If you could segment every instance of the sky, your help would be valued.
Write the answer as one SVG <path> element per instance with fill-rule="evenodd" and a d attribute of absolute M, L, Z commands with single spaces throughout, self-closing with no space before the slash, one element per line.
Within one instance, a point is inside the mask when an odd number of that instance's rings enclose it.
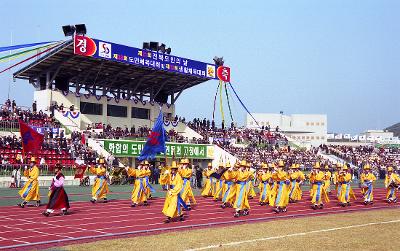
<path fill-rule="evenodd" d="M 214 56 L 224 56 L 225 64 L 231 68 L 231 81 L 242 100 L 251 112 L 264 113 L 278 113 L 282 111 L 286 114 L 299 113 L 328 114 L 328 132 L 358 133 L 370 129 L 382 129 L 400 121 L 400 112 L 398 101 L 400 90 L 400 0 L 370 0 L 310 0 L 214 1 L 162 0 L 144 1 L 17 1 L 1 0 L 0 5 L 0 47 L 12 44 L 18 44 L 65 39 L 61 26 L 68 24 L 86 23 L 88 36 L 140 48 L 143 41 L 160 41 L 171 47 L 174 55 L 211 63 Z M 214 96 L 218 81 L 209 81 L 183 92 L 176 105 L 176 113 L 189 119 L 196 117 L 212 118 Z M 26 81 L 18 80 L 14 83 L 11 77 L 14 70 L 0 74 L 0 100 L 6 100 L 8 95 L 22 105 L 31 106 L 34 88 Z M 239 102 L 232 97 L 231 102 L 234 120 L 243 125 L 246 114 Z M 0 63 L 0 71 L 10 65 L 6 63 Z M 217 110 L 215 118 L 220 119 L 221 115 Z"/>

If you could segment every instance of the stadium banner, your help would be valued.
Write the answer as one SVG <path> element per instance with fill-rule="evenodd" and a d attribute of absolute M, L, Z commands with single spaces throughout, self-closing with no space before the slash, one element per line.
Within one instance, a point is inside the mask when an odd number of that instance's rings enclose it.
<path fill-rule="evenodd" d="M 182 158 L 184 157 L 194 159 L 214 159 L 214 146 L 205 144 L 190 144 L 178 143 L 166 142 L 166 153 L 167 157 L 171 157 Z M 104 149 L 110 153 L 117 157 L 135 157 L 139 156 L 144 146 L 145 142 L 143 141 L 133 141 L 111 140 L 104 140 Z M 162 158 L 165 156 L 162 154 L 157 156 L 158 158 Z"/>
<path fill-rule="evenodd" d="M 38 133 L 43 134 L 44 134 L 45 131 L 49 132 L 52 131 L 54 135 L 55 134 L 59 134 L 60 132 L 60 128 L 43 127 L 41 127 L 31 126 L 32 128 L 33 129 L 37 131 Z"/>
<path fill-rule="evenodd" d="M 230 82 L 230 68 L 225 66 L 220 66 L 218 67 L 214 64 L 210 64 L 176 56 L 153 51 L 136 48 L 91 38 L 86 36 L 74 35 L 74 54 L 96 58 L 109 60 L 126 64 L 130 64 L 149 68 L 153 69 L 160 70 L 209 79 L 215 79 Z"/>

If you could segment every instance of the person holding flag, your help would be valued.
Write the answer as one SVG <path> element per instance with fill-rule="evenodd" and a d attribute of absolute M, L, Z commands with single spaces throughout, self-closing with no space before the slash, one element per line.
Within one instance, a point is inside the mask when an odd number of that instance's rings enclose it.
<path fill-rule="evenodd" d="M 26 166 L 23 175 L 29 179 L 24 186 L 19 192 L 19 194 L 23 200 L 23 202 L 17 205 L 22 208 L 30 201 L 36 201 L 36 206 L 39 207 L 40 205 L 40 198 L 38 176 L 39 178 L 39 169 L 35 157 L 31 157 L 30 161 L 30 165 L 29 170 Z M 36 154 L 41 149 L 43 142 L 44 136 L 39 133 L 21 120 L 19 120 L 20 132 L 22 140 L 22 152 L 23 158 L 26 153 L 31 153 Z"/>
<path fill-rule="evenodd" d="M 180 193 L 183 187 L 183 180 L 181 176 L 178 171 L 178 166 L 174 160 L 171 165 L 170 170 L 166 170 L 161 176 L 160 179 L 165 183 L 169 185 L 169 188 L 166 195 L 165 201 L 162 212 L 167 218 L 164 223 L 169 223 L 175 218 L 179 217 L 179 221 L 184 221 L 184 217 L 182 207 L 187 210 L 188 210 L 187 206 L 181 197 Z"/>
<path fill-rule="evenodd" d="M 25 184 L 24 186 L 19 192 L 20 195 L 23 200 L 23 202 L 17 205 L 23 208 L 30 201 L 34 201 L 36 202 L 35 206 L 38 207 L 40 206 L 40 201 L 39 184 L 38 180 L 39 174 L 39 169 L 37 165 L 36 164 L 36 159 L 35 157 L 31 157 L 30 161 L 30 165 L 29 169 L 25 165 L 24 176 L 28 178 L 28 180 Z"/>

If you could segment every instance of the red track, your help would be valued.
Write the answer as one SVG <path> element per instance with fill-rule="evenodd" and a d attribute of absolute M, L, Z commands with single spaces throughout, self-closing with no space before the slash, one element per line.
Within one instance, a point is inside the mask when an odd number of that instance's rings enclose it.
<path fill-rule="evenodd" d="M 71 214 L 63 217 L 51 215 L 48 219 L 40 214 L 45 208 L 27 207 L 23 209 L 13 206 L 1 207 L 0 218 L 0 249 L 25 249 L 45 248 L 70 244 L 94 241 L 119 237 L 130 237 L 147 234 L 155 234 L 164 231 L 173 231 L 196 228 L 261 221 L 266 221 L 290 218 L 349 212 L 381 209 L 386 208 L 399 208 L 400 204 L 388 204 L 383 201 L 386 193 L 383 189 L 375 189 L 374 193 L 375 199 L 375 204 L 366 206 L 362 204 L 359 191 L 355 191 L 359 199 L 349 207 L 343 208 L 338 206 L 336 199 L 332 197 L 330 203 L 326 205 L 324 209 L 316 211 L 310 208 L 310 201 L 304 201 L 289 205 L 287 213 L 275 214 L 270 207 L 256 205 L 257 199 L 250 200 L 251 208 L 249 216 L 233 218 L 233 208 L 222 209 L 219 207 L 220 203 L 213 202 L 210 198 L 197 198 L 198 205 L 191 211 L 187 213 L 185 222 L 173 222 L 168 224 L 162 223 L 165 218 L 161 211 L 164 199 L 153 199 L 149 207 L 142 207 L 130 208 L 130 200 L 113 200 L 106 204 L 101 203 L 93 205 L 89 202 L 71 202 Z M 308 198 L 307 192 L 303 198 Z"/>

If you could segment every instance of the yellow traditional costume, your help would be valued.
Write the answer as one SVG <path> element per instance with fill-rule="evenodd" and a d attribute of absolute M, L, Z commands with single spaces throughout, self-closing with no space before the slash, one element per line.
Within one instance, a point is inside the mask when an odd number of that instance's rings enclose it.
<path fill-rule="evenodd" d="M 142 161 L 139 166 L 138 169 L 130 168 L 127 169 L 127 174 L 135 179 L 134 184 L 134 185 L 131 196 L 131 207 L 134 207 L 142 203 L 143 203 L 144 207 L 148 205 L 147 198 L 148 200 L 148 186 L 147 179 L 149 175 L 149 171 L 144 166 L 149 165 L 147 161 Z M 151 175 L 151 170 L 150 173 Z"/>
<path fill-rule="evenodd" d="M 253 179 L 255 178 L 255 174 L 252 170 L 251 172 L 251 163 L 247 163 L 247 167 L 246 171 L 251 173 L 252 175 L 252 177 L 247 181 L 246 186 L 248 194 L 249 199 L 256 197 L 256 194 L 254 190 Z"/>
<path fill-rule="evenodd" d="M 320 170 L 320 165 L 318 161 L 314 166 L 313 171 L 312 180 L 311 178 L 310 182 L 312 186 L 311 188 L 313 192 L 312 193 L 313 195 L 311 201 L 312 206 L 311 206 L 314 210 L 323 208 L 323 204 L 322 200 L 324 196 L 326 202 L 330 202 L 329 201 L 324 185 L 325 172 L 324 174 L 324 172 Z"/>
<path fill-rule="evenodd" d="M 242 161 L 240 164 L 240 170 L 236 172 L 236 174 L 234 178 L 236 184 L 235 188 L 236 192 L 235 191 L 236 196 L 234 205 L 235 211 L 234 217 L 239 217 L 242 211 L 242 215 L 248 215 L 250 207 L 248 200 L 248 195 L 247 184 L 248 180 L 252 178 L 252 173 L 246 170 L 247 164 L 246 166 L 246 161 Z"/>
<path fill-rule="evenodd" d="M 213 177 L 209 176 L 215 171 L 212 168 L 211 162 L 210 164 L 209 162 L 207 169 L 203 171 L 203 176 L 205 176 L 206 180 L 206 181 L 201 194 L 204 197 L 212 197 L 214 192 L 213 189 L 214 191 Z"/>
<path fill-rule="evenodd" d="M 304 180 L 306 178 L 301 170 L 299 170 L 300 166 L 299 164 L 292 164 L 291 168 L 290 169 L 290 175 L 289 173 L 290 183 L 289 202 L 296 202 L 301 200 L 302 198 L 302 191 L 300 186 Z"/>
<path fill-rule="evenodd" d="M 32 158 L 30 160 L 31 164 L 30 168 L 24 170 L 24 176 L 29 179 L 28 180 L 25 184 L 23 188 L 19 191 L 19 194 L 23 200 L 22 204 L 18 204 L 19 206 L 23 208 L 29 201 L 36 201 L 36 207 L 40 206 L 40 200 L 39 185 L 38 181 L 39 173 L 39 169 L 37 165 L 36 166 L 36 161 L 35 157 L 31 157 Z"/>
<path fill-rule="evenodd" d="M 164 183 L 170 185 L 166 195 L 164 206 L 162 211 L 165 216 L 167 216 L 167 220 L 164 222 L 169 223 L 173 218 L 178 217 L 182 222 L 184 219 L 182 209 L 182 207 L 187 209 L 186 205 L 180 196 L 180 193 L 183 187 L 183 180 L 181 176 L 178 171 L 178 168 L 175 161 L 173 161 L 170 170 L 166 170 L 161 176 L 160 179 L 162 179 Z"/>
<path fill-rule="evenodd" d="M 364 169 L 364 171 L 361 175 L 360 179 L 361 183 L 361 187 L 362 187 L 361 191 L 363 195 L 364 199 L 364 203 L 365 205 L 369 204 L 373 204 L 373 192 L 374 182 L 376 181 L 376 177 L 375 176 L 371 171 L 370 165 L 368 164 L 366 164 L 363 169 Z"/>
<path fill-rule="evenodd" d="M 324 183 L 323 187 L 326 193 L 329 194 L 330 194 L 330 186 L 331 182 L 332 174 L 329 169 L 329 166 L 327 165 L 325 166 L 324 179 L 323 178 L 324 182 Z"/>
<path fill-rule="evenodd" d="M 185 158 L 181 160 L 181 164 L 182 166 L 180 170 L 179 168 L 179 173 L 183 179 L 183 186 L 180 195 L 183 201 L 187 204 L 188 210 L 191 210 L 191 203 L 192 205 L 196 204 L 196 201 L 191 187 L 190 180 L 193 174 L 192 172 L 192 168 L 190 168 L 189 164 L 189 160 Z"/>
<path fill-rule="evenodd" d="M 258 172 L 258 176 L 257 177 L 259 181 L 259 186 L 260 194 L 259 203 L 260 205 L 264 205 L 269 204 L 269 199 L 273 182 L 272 179 L 272 175 L 270 171 L 268 169 L 268 165 L 262 163 L 261 168 L 263 169 Z"/>
<path fill-rule="evenodd" d="M 339 200 L 341 187 L 339 184 L 339 180 L 338 182 L 339 177 L 339 173 L 342 166 L 339 162 L 336 165 L 336 169 L 333 175 L 333 183 L 335 186 L 335 193 L 338 200 Z"/>
<path fill-rule="evenodd" d="M 225 183 L 223 175 L 221 175 L 220 179 L 216 180 L 216 185 L 215 192 L 213 197 L 214 201 L 217 201 L 222 199 L 222 193 L 224 189 L 224 185 Z M 224 163 L 220 162 L 222 163 L 219 163 L 219 171 L 222 172 L 225 168 Z"/>
<path fill-rule="evenodd" d="M 232 168 L 227 165 L 227 169 L 222 176 L 223 176 L 224 182 L 224 186 L 222 199 L 222 203 L 221 207 L 224 208 L 228 206 L 231 207 L 233 206 L 236 196 L 236 188 L 235 179 L 237 171 L 236 169 L 237 167 L 236 165 Z"/>
<path fill-rule="evenodd" d="M 387 190 L 386 198 L 388 203 L 396 203 L 397 201 L 397 191 L 400 185 L 400 179 L 399 175 L 395 173 L 393 167 L 388 167 L 386 176 L 385 177 L 385 187 Z"/>
<path fill-rule="evenodd" d="M 273 171 L 272 174 L 272 178 L 274 181 L 274 187 L 271 193 L 269 204 L 270 206 L 275 207 L 274 211 L 277 213 L 282 212 L 286 212 L 287 210 L 287 206 L 289 202 L 289 188 L 290 182 L 288 174 L 283 169 L 284 165 L 283 161 L 279 161 L 278 166 L 278 168 Z"/>
<path fill-rule="evenodd" d="M 103 199 L 105 203 L 106 201 L 107 203 L 107 193 L 109 192 L 107 180 L 106 175 L 106 168 L 104 164 L 105 163 L 103 158 L 99 159 L 99 165 L 97 168 L 92 166 L 91 168 L 90 166 L 90 172 L 95 175 L 96 175 L 93 186 L 92 187 L 92 197 L 91 202 L 94 203 L 99 199 Z"/>
<path fill-rule="evenodd" d="M 340 205 L 344 207 L 346 206 L 350 206 L 350 197 L 353 197 L 355 200 L 355 196 L 352 190 L 351 186 L 352 176 L 348 169 L 347 165 L 344 165 L 341 172 L 339 172 L 338 180 L 339 184 L 340 187 L 341 185 L 340 192 L 339 201 Z"/>

